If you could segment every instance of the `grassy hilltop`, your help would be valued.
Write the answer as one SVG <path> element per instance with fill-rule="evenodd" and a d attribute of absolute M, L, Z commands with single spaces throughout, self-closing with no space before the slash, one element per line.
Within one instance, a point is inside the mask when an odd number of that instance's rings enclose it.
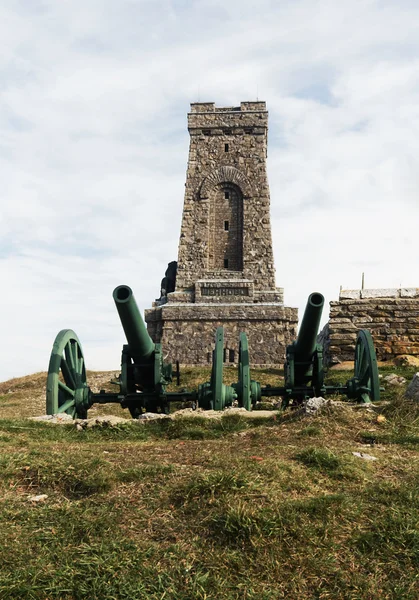
<path fill-rule="evenodd" d="M 78 431 L 72 426 L 56 426 L 24 419 L 44 412 L 45 373 L 0 383 L 0 468 L 1 472 L 0 551 L 0 599 L 105 599 L 190 600 L 242 599 L 251 600 L 296 599 L 418 599 L 419 593 L 419 405 L 402 401 L 403 387 L 385 391 L 383 405 L 371 408 L 342 405 L 314 417 L 292 418 L 275 413 L 268 419 L 244 419 L 237 414 L 213 420 L 198 417 Z M 182 385 L 193 387 L 209 373 L 190 369 Z M 91 386 L 104 387 L 114 373 L 88 374 Z M 252 372 L 255 379 L 278 383 L 278 372 Z M 127 417 L 127 412 L 115 407 L 97 407 L 89 415 L 113 412 Z M 414 372 L 393 367 L 382 373 L 396 372 L 411 378 Z M 332 372 L 333 379 L 347 380 L 350 372 Z M 353 451 L 374 456 L 378 460 L 366 460 L 353 455 Z M 30 500 L 38 495 L 47 495 L 42 501 Z"/>

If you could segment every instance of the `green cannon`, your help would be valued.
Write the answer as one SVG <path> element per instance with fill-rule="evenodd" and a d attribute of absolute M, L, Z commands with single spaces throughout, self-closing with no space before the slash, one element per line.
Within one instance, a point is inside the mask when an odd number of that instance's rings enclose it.
<path fill-rule="evenodd" d="M 111 382 L 120 388 L 114 394 L 103 391 L 94 394 L 87 384 L 84 358 L 80 342 L 73 330 L 64 330 L 59 332 L 54 343 L 49 366 L 47 382 L 46 414 L 68 413 L 74 418 L 86 418 L 88 409 L 95 403 L 118 403 L 123 408 L 127 408 L 133 418 L 137 418 L 144 412 L 165 413 L 169 412 L 169 403 L 173 400 L 196 400 L 196 394 L 185 392 L 167 392 L 166 388 L 176 374 L 179 384 L 179 368 L 174 372 L 172 365 L 164 363 L 161 346 L 153 342 L 148 333 L 130 287 L 121 284 L 113 292 L 113 297 L 128 344 L 123 345 L 121 359 L 121 371 L 118 380 Z"/>
<path fill-rule="evenodd" d="M 172 381 L 173 371 L 171 364 L 165 364 L 163 360 L 161 345 L 153 342 L 149 335 L 133 295 L 131 288 L 125 285 L 119 285 L 113 292 L 113 297 L 128 344 L 123 346 L 121 361 L 121 374 L 119 378 L 120 394 L 124 396 L 120 403 L 123 408 L 128 408 L 132 416 L 136 419 L 143 411 L 150 412 L 160 412 L 167 413 L 169 409 L 168 403 L 169 399 L 165 387 Z"/>
<path fill-rule="evenodd" d="M 172 365 L 164 363 L 161 345 L 153 342 L 148 333 L 130 287 L 121 284 L 113 292 L 113 297 L 127 341 L 122 350 L 120 375 L 113 383 L 119 388 L 114 394 L 103 391 L 95 394 L 87 384 L 84 356 L 80 342 L 73 330 L 61 330 L 55 340 L 52 351 L 48 371 L 46 401 L 46 414 L 66 413 L 75 418 L 86 418 L 88 409 L 94 404 L 118 403 L 123 408 L 127 408 L 133 418 L 138 418 L 145 412 L 168 413 L 171 401 L 188 401 L 205 409 L 221 410 L 230 405 L 238 398 L 235 388 L 223 384 L 223 328 L 218 328 L 216 334 L 216 345 L 213 354 L 213 364 L 210 382 L 201 384 L 197 391 L 168 392 L 166 388 L 175 375 L 179 386 L 179 364 L 174 372 Z"/>
<path fill-rule="evenodd" d="M 323 295 L 317 292 L 310 294 L 297 339 L 287 347 L 283 386 L 263 386 L 251 379 L 248 341 L 245 332 L 240 333 L 237 382 L 231 385 L 224 385 L 223 378 L 224 331 L 220 326 L 216 331 L 210 382 L 201 383 L 196 391 L 167 392 L 167 387 L 175 374 L 179 386 L 179 364 L 175 372 L 171 364 L 164 363 L 161 345 L 152 341 L 136 304 L 131 288 L 122 284 L 114 289 L 113 296 L 128 343 L 123 346 L 121 360 L 121 372 L 117 380 L 112 381 L 119 389 L 114 393 L 102 391 L 95 393 L 87 386 L 85 361 L 78 337 L 72 330 L 61 330 L 54 343 L 49 365 L 47 384 L 47 414 L 68 413 L 74 418 L 86 418 L 88 409 L 95 403 L 117 403 L 123 408 L 127 408 L 134 419 L 138 418 L 145 412 L 168 413 L 171 401 L 189 401 L 203 409 L 221 410 L 234 404 L 249 410 L 263 397 L 279 396 L 283 398 L 282 407 L 287 407 L 291 401 L 299 404 L 306 398 L 334 393 L 345 394 L 351 399 L 366 403 L 379 400 L 380 392 L 376 357 L 371 335 L 367 330 L 361 330 L 358 334 L 355 352 L 354 376 L 344 384 L 326 386 L 324 382 L 323 347 L 317 343 L 317 335 L 324 303 Z"/>
<path fill-rule="evenodd" d="M 317 342 L 317 338 L 324 302 L 324 298 L 322 294 L 316 292 L 310 294 L 297 338 L 294 342 L 287 347 L 286 356 L 285 387 L 291 389 L 298 385 L 305 385 L 311 381 L 320 389 L 323 385 L 322 347 Z"/>
<path fill-rule="evenodd" d="M 291 401 L 299 404 L 306 399 L 312 397 L 324 396 L 328 394 L 341 394 L 359 402 L 366 403 L 380 400 L 380 392 L 377 361 L 372 337 L 368 330 L 359 330 L 357 338 L 354 361 L 354 376 L 344 384 L 332 385 L 325 385 L 324 381 L 325 373 L 323 361 L 323 346 L 317 342 L 318 333 L 324 301 L 324 296 L 316 291 L 309 296 L 297 339 L 286 348 L 286 359 L 284 367 L 284 386 L 270 386 L 262 387 L 256 382 L 251 382 L 248 356 L 240 352 L 239 372 L 243 373 L 240 378 L 250 382 L 246 395 L 242 396 L 241 388 L 239 385 L 239 404 L 248 408 L 263 397 L 283 397 L 282 407 L 286 408 Z M 241 342 L 247 346 L 246 335 L 241 333 Z"/>

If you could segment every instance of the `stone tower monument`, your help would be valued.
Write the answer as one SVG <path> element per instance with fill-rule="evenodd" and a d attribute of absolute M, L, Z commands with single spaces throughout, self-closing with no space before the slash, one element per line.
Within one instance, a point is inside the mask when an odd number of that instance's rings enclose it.
<path fill-rule="evenodd" d="M 217 108 L 214 103 L 193 103 L 188 118 L 190 144 L 182 222 L 177 266 L 171 262 L 162 285 L 162 295 L 145 314 L 149 333 L 155 342 L 161 342 L 169 360 L 178 360 L 182 364 L 208 364 L 211 360 L 216 327 L 223 324 L 225 331 L 225 362 L 236 363 L 240 330 L 248 334 L 251 364 L 264 365 L 277 365 L 282 363 L 286 345 L 295 338 L 298 318 L 297 309 L 283 306 L 283 289 L 275 287 L 275 279 L 270 220 L 270 196 L 266 170 L 268 115 L 265 102 L 242 102 L 240 107 Z"/>

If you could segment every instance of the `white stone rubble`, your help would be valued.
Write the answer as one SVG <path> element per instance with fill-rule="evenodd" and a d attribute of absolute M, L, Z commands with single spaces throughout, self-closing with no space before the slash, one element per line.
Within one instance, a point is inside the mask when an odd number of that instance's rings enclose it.
<path fill-rule="evenodd" d="M 389 385 L 393 386 L 397 386 L 401 387 L 402 386 L 406 383 L 406 379 L 393 373 L 386 376 L 381 379 Z"/>
<path fill-rule="evenodd" d="M 419 372 L 417 372 L 414 376 L 412 380 L 409 384 L 405 394 L 405 397 L 412 400 L 417 401 L 419 402 Z"/>
<path fill-rule="evenodd" d="M 325 408 L 333 405 L 334 403 L 332 400 L 321 397 L 315 397 L 307 400 L 304 406 L 304 410 L 307 415 L 313 415 Z"/>
<path fill-rule="evenodd" d="M 33 502 L 41 502 L 45 501 L 48 497 L 48 495 L 46 494 L 39 494 L 41 495 L 30 496 L 28 497 L 28 501 Z"/>
<path fill-rule="evenodd" d="M 365 453 L 359 452 L 352 452 L 353 455 L 359 458 L 370 461 L 374 461 L 378 460 L 377 458 L 371 455 Z"/>

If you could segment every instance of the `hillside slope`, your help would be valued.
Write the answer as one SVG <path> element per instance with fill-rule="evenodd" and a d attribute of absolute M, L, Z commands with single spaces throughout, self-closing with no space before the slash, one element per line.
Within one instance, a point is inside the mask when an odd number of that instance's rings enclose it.
<path fill-rule="evenodd" d="M 215 600 L 219 598 L 261 600 L 284 598 L 416 599 L 419 595 L 419 454 L 419 407 L 402 399 L 402 390 L 385 394 L 391 401 L 380 407 L 364 408 L 338 405 L 315 417 L 294 419 L 244 420 L 238 414 L 215 421 L 195 418 L 76 431 L 75 426 L 56 426 L 20 418 L 29 412 L 42 414 L 45 373 L 0 383 L 0 569 L 0 598 L 110 599 L 114 598 Z M 102 387 L 109 379 L 109 373 L 89 374 Z"/>

